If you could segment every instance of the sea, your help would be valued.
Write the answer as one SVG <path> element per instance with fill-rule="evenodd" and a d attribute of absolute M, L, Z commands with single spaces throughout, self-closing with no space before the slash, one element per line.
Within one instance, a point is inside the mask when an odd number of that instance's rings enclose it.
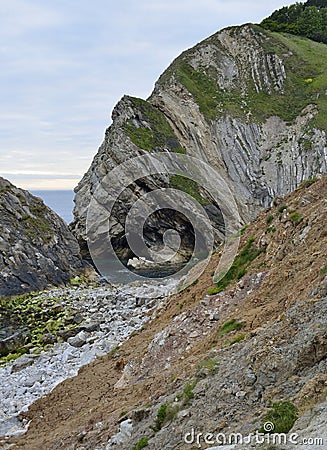
<path fill-rule="evenodd" d="M 73 190 L 31 190 L 30 192 L 34 195 L 41 198 L 47 206 L 48 206 L 60 216 L 68 225 L 73 219 L 73 210 L 74 204 L 73 199 L 75 194 Z"/>

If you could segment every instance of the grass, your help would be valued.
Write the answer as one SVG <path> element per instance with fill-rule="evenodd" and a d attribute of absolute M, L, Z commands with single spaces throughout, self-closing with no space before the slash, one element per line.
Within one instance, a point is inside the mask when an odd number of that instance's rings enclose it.
<path fill-rule="evenodd" d="M 209 289 L 208 292 L 209 295 L 213 295 L 223 291 L 234 281 L 241 279 L 245 275 L 247 267 L 262 253 L 265 251 L 265 248 L 259 249 L 254 245 L 254 238 L 251 238 L 244 247 L 241 251 L 235 258 L 229 270 L 224 277 L 219 280 L 215 287 Z"/>
<path fill-rule="evenodd" d="M 297 224 L 302 221 L 303 218 L 301 214 L 295 211 L 291 215 L 290 213 L 289 220 L 290 220 L 295 224 Z"/>
<path fill-rule="evenodd" d="M 299 87 L 303 90 L 301 95 L 301 91 L 297 92 L 297 101 L 302 108 L 307 99 L 312 103 L 317 105 L 319 113 L 312 119 L 311 125 L 322 129 L 327 130 L 327 97 L 325 94 L 327 87 L 327 48 L 326 44 L 318 43 L 302 37 L 287 34 L 275 33 L 270 33 L 282 43 L 287 46 L 293 53 L 297 61 L 293 70 L 299 69 L 299 73 L 291 74 L 291 67 L 288 71 L 291 79 L 301 76 L 301 83 Z M 312 82 L 308 83 L 307 79 L 312 79 Z"/>
<path fill-rule="evenodd" d="M 200 110 L 207 119 L 215 119 L 220 114 L 230 107 L 231 110 L 235 103 L 238 107 L 234 109 L 236 111 L 241 107 L 241 100 L 240 93 L 236 90 L 230 92 L 223 90 L 219 87 L 215 78 L 207 74 L 204 69 L 202 70 L 196 70 L 182 58 L 176 68 L 176 76 L 180 83 L 184 85 L 189 92 L 191 93 L 199 107 Z"/>
<path fill-rule="evenodd" d="M 318 181 L 317 177 L 314 177 L 310 178 L 306 180 L 301 183 L 300 184 L 297 189 L 305 188 L 309 187 Z"/>
<path fill-rule="evenodd" d="M 287 208 L 287 206 L 285 205 L 281 205 L 283 206 L 279 207 L 277 212 L 279 213 L 277 214 L 282 214 Z"/>
<path fill-rule="evenodd" d="M 321 276 L 325 275 L 327 272 L 327 265 L 325 265 L 320 269 L 319 274 Z"/>
<path fill-rule="evenodd" d="M 288 400 L 284 400 L 279 402 L 273 403 L 272 407 L 263 418 L 263 423 L 259 431 L 259 432 L 263 433 L 267 433 L 264 427 L 265 423 L 269 422 L 273 423 L 274 427 L 271 433 L 288 433 L 293 426 L 297 418 L 298 411 L 296 407 Z"/>
<path fill-rule="evenodd" d="M 274 217 L 273 215 L 269 215 L 267 218 L 266 223 L 269 224 L 273 221 Z"/>
<path fill-rule="evenodd" d="M 133 448 L 133 450 L 141 450 L 147 446 L 148 445 L 149 437 L 144 437 L 142 438 L 141 438 L 138 442 Z"/>
<path fill-rule="evenodd" d="M 305 38 L 284 33 L 277 33 L 264 30 L 260 27 L 255 25 L 254 28 L 267 35 L 270 39 L 262 39 L 261 44 L 268 54 L 277 54 L 282 60 L 285 67 L 287 77 L 284 83 L 284 93 L 276 91 L 269 95 L 265 90 L 258 93 L 252 92 L 249 101 L 253 113 L 256 119 L 261 120 L 273 115 L 277 115 L 286 121 L 293 122 L 303 109 L 310 104 L 317 105 L 319 112 L 312 121 L 312 125 L 327 130 L 327 99 L 324 93 L 327 87 L 327 50 L 326 45 L 315 42 Z M 287 58 L 284 54 L 288 54 Z"/>
<path fill-rule="evenodd" d="M 274 89 L 274 80 L 269 80 L 272 86 L 271 93 L 266 90 L 256 91 L 255 84 L 250 74 L 241 81 L 247 85 L 246 96 L 242 95 L 241 89 L 235 85 L 228 89 L 221 89 L 217 82 L 217 70 L 212 66 L 195 69 L 190 63 L 193 56 L 191 52 L 184 52 L 171 66 L 162 77 L 163 82 L 173 73 L 177 79 L 192 95 L 200 110 L 206 119 L 214 120 L 219 116 L 229 114 L 247 119 L 250 112 L 253 121 L 263 122 L 269 117 L 276 115 L 292 124 L 308 104 L 317 105 L 319 112 L 311 121 L 311 127 L 316 127 L 327 130 L 327 97 L 325 93 L 327 86 L 327 46 L 302 37 L 286 34 L 270 32 L 257 25 L 252 25 L 253 29 L 261 33 L 260 42 L 267 55 L 277 54 L 284 63 L 286 74 L 282 91 Z M 309 149 L 310 142 L 305 143 Z M 215 43 L 219 44 L 216 39 Z"/>
<path fill-rule="evenodd" d="M 166 119 L 163 113 L 146 101 L 135 97 L 129 97 L 134 107 L 139 113 L 141 117 L 141 120 L 147 123 L 147 125 L 142 123 L 138 128 L 132 121 L 128 121 L 125 125 L 125 131 L 135 145 L 145 150 L 150 151 L 155 149 L 160 150 L 166 149 L 178 153 L 186 153 L 185 149 L 181 146 L 170 125 Z"/>
<path fill-rule="evenodd" d="M 170 177 L 170 187 L 173 188 L 180 190 L 187 193 L 188 194 L 194 198 L 197 202 L 203 206 L 208 205 L 210 202 L 206 199 L 200 194 L 199 188 L 196 182 L 186 177 L 179 175 L 174 175 Z"/>
<path fill-rule="evenodd" d="M 32 239 L 42 238 L 43 241 L 47 243 L 51 240 L 53 234 L 52 227 L 51 223 L 46 217 L 47 210 L 45 205 L 41 201 L 37 200 L 30 205 L 29 209 L 30 213 L 28 214 L 26 213 L 22 214 L 22 219 L 20 220 L 24 223 L 24 228 L 28 236 Z"/>
<path fill-rule="evenodd" d="M 237 343 L 241 342 L 245 339 L 246 335 L 245 334 L 241 334 L 237 336 L 233 339 L 228 342 L 228 346 L 231 346 Z"/>
<path fill-rule="evenodd" d="M 219 358 L 208 358 L 198 364 L 197 368 L 197 372 L 202 371 L 200 370 L 205 369 L 207 370 L 209 375 L 212 375 L 216 373 L 217 367 L 219 363 Z"/>
<path fill-rule="evenodd" d="M 240 322 L 239 322 L 234 318 L 233 318 L 224 323 L 221 327 L 218 333 L 218 337 L 220 337 L 233 331 L 236 331 L 242 329 L 244 325 Z"/>

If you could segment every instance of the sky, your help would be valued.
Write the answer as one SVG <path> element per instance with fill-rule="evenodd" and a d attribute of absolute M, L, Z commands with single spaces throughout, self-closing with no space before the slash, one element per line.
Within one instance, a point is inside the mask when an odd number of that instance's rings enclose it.
<path fill-rule="evenodd" d="M 105 129 L 110 125 L 112 109 L 124 94 L 145 98 L 149 96 L 158 77 L 179 54 L 224 27 L 250 22 L 258 23 L 277 9 L 296 2 L 273 0 L 265 3 L 254 0 L 87 0 L 0 0 L 0 175 L 8 179 L 17 186 L 27 189 L 73 189 L 87 170 L 103 139 Z"/>

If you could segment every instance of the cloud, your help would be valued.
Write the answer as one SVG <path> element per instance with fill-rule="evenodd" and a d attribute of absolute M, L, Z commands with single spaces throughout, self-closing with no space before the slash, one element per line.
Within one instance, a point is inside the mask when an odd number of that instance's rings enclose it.
<path fill-rule="evenodd" d="M 12 0 L 0 2 L 0 15 L 2 22 L 0 29 L 0 172 L 10 174 L 28 172 L 24 182 L 31 186 L 31 177 L 35 176 L 33 185 L 39 181 L 44 186 L 43 174 L 53 181 L 49 184 L 54 185 L 54 175 L 61 184 L 59 175 L 67 173 L 73 174 L 66 183 L 76 183 L 76 176 L 81 177 L 87 169 L 103 138 L 104 132 L 110 122 L 110 113 L 117 101 L 125 94 L 145 98 L 149 96 L 157 78 L 178 54 L 223 27 L 250 21 L 258 21 L 283 5 L 284 1 L 272 0 L 269 4 L 252 0 L 232 0 L 228 2 L 221 0 L 155 0 L 122 0 L 115 2 L 104 0 L 55 0 Z"/>

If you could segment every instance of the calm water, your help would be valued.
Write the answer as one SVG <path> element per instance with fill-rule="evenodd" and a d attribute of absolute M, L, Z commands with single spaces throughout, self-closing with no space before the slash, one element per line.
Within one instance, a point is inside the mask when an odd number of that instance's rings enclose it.
<path fill-rule="evenodd" d="M 31 193 L 36 196 L 41 198 L 47 206 L 48 206 L 54 211 L 68 223 L 70 223 L 73 219 L 73 215 L 72 213 L 74 205 L 73 200 L 74 196 L 74 192 L 71 190 L 32 190 Z"/>

